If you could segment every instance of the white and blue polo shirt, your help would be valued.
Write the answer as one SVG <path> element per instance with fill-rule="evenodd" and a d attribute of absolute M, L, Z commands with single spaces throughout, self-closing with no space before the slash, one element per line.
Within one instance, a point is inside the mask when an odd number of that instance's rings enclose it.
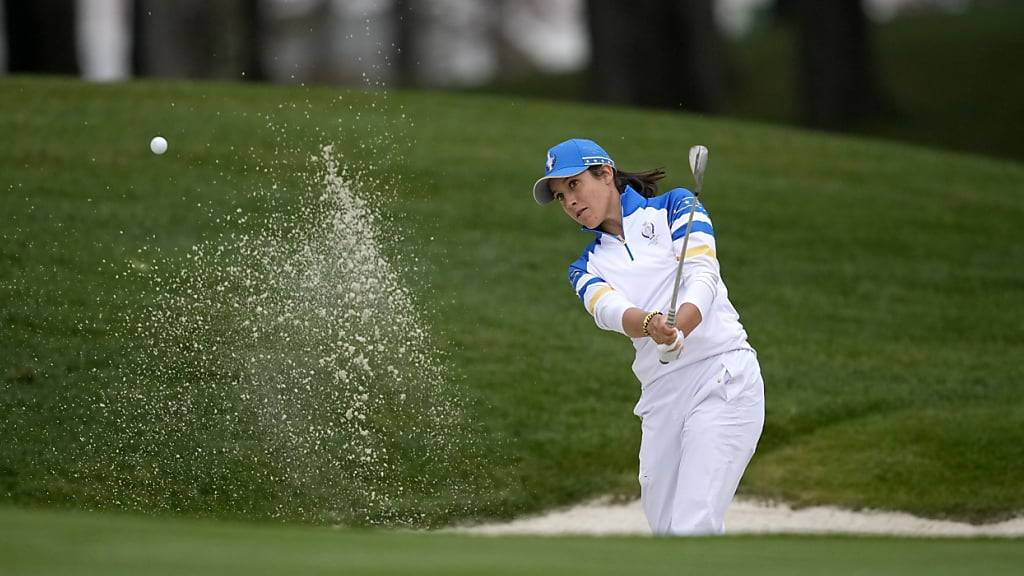
<path fill-rule="evenodd" d="M 654 198 L 645 198 L 628 185 L 620 197 L 623 220 L 622 238 L 598 230 L 582 229 L 596 236 L 568 270 L 569 280 L 578 296 L 599 327 L 623 333 L 622 316 L 629 307 L 645 310 L 667 312 L 670 305 L 676 271 L 690 210 L 696 199 L 690 191 L 679 187 Z M 737 312 L 729 300 L 726 287 L 721 279 L 712 223 L 707 211 L 697 202 L 683 272 L 683 285 L 677 306 L 689 301 L 701 311 L 702 321 L 687 337 L 680 358 L 665 365 L 659 364 L 657 346 L 650 337 L 632 338 L 636 353 L 632 369 L 643 386 L 675 370 L 712 356 L 738 349 L 751 349 Z"/>

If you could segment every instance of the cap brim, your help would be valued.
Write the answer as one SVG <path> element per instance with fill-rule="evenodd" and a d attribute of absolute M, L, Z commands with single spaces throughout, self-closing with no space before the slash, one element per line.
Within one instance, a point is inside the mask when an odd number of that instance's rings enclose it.
<path fill-rule="evenodd" d="M 548 180 L 552 178 L 563 178 L 579 174 L 586 170 L 588 166 L 573 166 L 559 169 L 554 171 L 538 180 L 533 187 L 533 193 L 535 201 L 541 205 L 545 205 L 553 200 L 553 194 L 550 189 Z"/>

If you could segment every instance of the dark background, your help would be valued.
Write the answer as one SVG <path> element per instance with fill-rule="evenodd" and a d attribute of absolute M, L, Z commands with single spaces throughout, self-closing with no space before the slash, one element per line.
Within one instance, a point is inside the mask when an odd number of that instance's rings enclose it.
<path fill-rule="evenodd" d="M 748 2 L 639 0 L 620 2 L 601 0 L 522 1 L 392 0 L 383 2 L 311 0 L 285 2 L 280 0 L 114 0 L 90 3 L 72 0 L 4 1 L 6 73 L 80 74 L 90 80 L 119 80 L 132 77 L 212 79 L 259 82 L 332 84 L 376 88 L 442 88 L 659 108 L 799 125 L 815 129 L 871 135 L 1017 160 L 1024 159 L 1019 123 L 1024 111 L 1024 83 L 1018 67 L 1024 56 L 1024 8 L 1017 2 L 993 0 L 752 0 Z M 81 21 L 106 11 L 121 42 L 120 64 L 114 72 L 98 72 Z M 741 30 L 723 25 L 722 12 L 746 3 L 747 24 Z M 557 65 L 541 61 L 547 53 L 580 52 Z M 543 23 L 548 35 L 535 34 Z"/>

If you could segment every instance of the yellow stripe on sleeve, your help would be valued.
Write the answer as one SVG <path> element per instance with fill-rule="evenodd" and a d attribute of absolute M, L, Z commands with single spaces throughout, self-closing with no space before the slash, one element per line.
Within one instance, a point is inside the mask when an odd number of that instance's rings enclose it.
<path fill-rule="evenodd" d="M 606 286 L 601 288 L 591 297 L 587 306 L 588 311 L 592 316 L 594 313 L 594 311 L 599 300 L 605 296 L 614 289 L 610 288 L 612 287 Z"/>
<path fill-rule="evenodd" d="M 685 254 L 685 258 L 691 258 L 702 255 L 707 255 L 712 258 L 716 258 L 716 251 L 711 246 L 707 245 L 703 245 L 689 249 Z M 677 260 L 679 259 L 677 256 Z"/>

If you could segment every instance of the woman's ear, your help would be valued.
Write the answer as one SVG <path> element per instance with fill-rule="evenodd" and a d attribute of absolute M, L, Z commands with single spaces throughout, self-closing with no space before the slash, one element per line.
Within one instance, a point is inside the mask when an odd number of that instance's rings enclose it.
<path fill-rule="evenodd" d="M 614 185 L 614 170 L 611 166 L 603 165 L 602 176 L 602 181 Z"/>

